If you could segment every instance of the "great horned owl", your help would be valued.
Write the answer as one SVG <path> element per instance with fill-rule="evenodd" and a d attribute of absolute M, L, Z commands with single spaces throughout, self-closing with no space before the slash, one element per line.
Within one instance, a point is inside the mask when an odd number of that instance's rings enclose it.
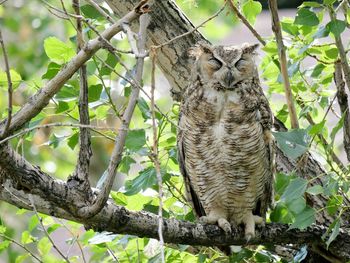
<path fill-rule="evenodd" d="M 271 133 L 272 120 L 272 114 L 267 100 L 263 93 L 254 61 L 254 54 L 258 45 L 244 44 L 240 47 L 234 46 L 212 46 L 202 43 L 190 50 L 190 56 L 195 58 L 192 82 L 185 92 L 180 111 L 178 139 L 178 150 L 180 169 L 184 177 L 188 198 L 202 223 L 218 224 L 226 232 L 231 232 L 231 225 L 238 225 L 243 223 L 245 227 L 245 236 L 248 240 L 255 236 L 255 224 L 260 224 L 264 222 L 267 209 L 271 205 L 273 197 L 274 160 L 273 155 L 273 137 Z"/>

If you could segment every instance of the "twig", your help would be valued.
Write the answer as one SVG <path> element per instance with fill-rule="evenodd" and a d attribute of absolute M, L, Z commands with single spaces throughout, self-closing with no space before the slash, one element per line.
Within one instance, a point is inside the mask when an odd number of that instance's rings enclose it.
<path fill-rule="evenodd" d="M 0 2 L 0 6 L 1 5 L 8 1 L 9 0 L 3 0 Z"/>
<path fill-rule="evenodd" d="M 196 31 L 201 27 L 219 15 L 224 9 L 226 5 L 226 1 L 223 6 L 213 15 L 201 23 L 200 24 L 189 31 L 183 34 L 177 36 L 171 39 L 170 40 L 158 45 L 154 46 L 151 47 L 154 49 L 158 49 L 170 44 L 171 43 L 181 38 L 191 34 Z"/>
<path fill-rule="evenodd" d="M 122 122 L 110 160 L 107 170 L 107 176 L 101 188 L 101 190 L 98 194 L 92 205 L 79 209 L 79 214 L 83 217 L 88 218 L 98 213 L 103 207 L 108 199 L 109 194 L 111 190 L 116 174 L 116 170 L 119 165 L 122 158 L 123 149 L 125 144 L 128 129 L 137 101 L 139 94 L 140 89 L 133 87 L 129 100 L 129 102 L 125 111 L 122 118 Z M 146 13 L 140 16 L 140 26 L 138 48 L 138 53 L 143 54 L 145 49 L 146 39 L 146 30 L 149 23 L 149 15 Z M 137 83 L 141 83 L 142 78 L 144 61 L 144 57 L 137 57 L 136 69 L 135 78 Z"/>
<path fill-rule="evenodd" d="M 249 22 L 241 13 L 235 5 L 233 1 L 232 0 L 228 0 L 228 2 L 230 6 L 233 11 L 237 16 L 248 28 L 252 33 L 259 41 L 264 47 L 266 44 L 266 43 L 261 36 L 253 27 Z"/>
<path fill-rule="evenodd" d="M 132 51 L 136 57 L 139 57 L 141 55 L 137 53 L 140 51 L 138 51 L 137 44 L 135 38 L 135 34 L 131 29 L 129 25 L 130 24 L 125 23 L 122 25 L 123 29 L 123 30 L 127 37 Z"/>
<path fill-rule="evenodd" d="M 54 241 L 52 239 L 50 235 L 47 231 L 42 221 L 42 219 L 39 215 L 35 205 L 34 202 L 33 197 L 30 193 L 29 196 L 28 196 L 31 203 L 31 205 L 35 214 L 38 219 L 41 226 L 45 234 L 49 240 L 53 247 L 57 252 L 65 261 L 70 263 L 70 261 L 60 250 L 56 245 Z"/>
<path fill-rule="evenodd" d="M 86 2 L 88 2 L 90 4 L 102 15 L 111 23 L 114 24 L 116 21 L 108 14 L 93 0 L 86 0 Z"/>
<path fill-rule="evenodd" d="M 28 253 L 35 259 L 39 262 L 43 262 L 34 254 L 25 246 L 13 239 L 5 235 L 1 234 L 0 233 L 0 237 L 1 237 L 15 244 L 23 249 Z"/>
<path fill-rule="evenodd" d="M 153 139 L 153 149 L 152 158 L 155 167 L 158 184 L 159 201 L 158 216 L 158 230 L 161 258 L 162 262 L 165 262 L 164 250 L 163 227 L 163 212 L 162 214 L 163 206 L 163 191 L 162 178 L 159 159 L 158 152 L 158 143 L 157 128 L 155 112 L 155 100 L 154 96 L 155 86 L 155 68 L 156 52 L 152 49 L 152 59 L 151 82 L 151 109 L 152 117 Z"/>
<path fill-rule="evenodd" d="M 87 61 L 103 46 L 103 41 L 98 37 L 89 41 L 88 41 L 82 50 L 65 65 L 46 85 L 35 94 L 31 98 L 15 115 L 13 115 L 11 124 L 9 128 L 9 132 L 12 132 L 22 127 L 26 123 L 40 112 L 48 104 L 50 100 L 61 88 L 66 81 Z M 143 13 L 147 12 L 148 5 L 146 0 L 142 0 L 136 8 L 127 14 L 117 22 L 100 34 L 108 40 L 121 31 L 121 24 L 127 21 L 131 21 L 139 17 Z M 1 121 L 0 125 L 1 135 L 5 124 Z"/>
<path fill-rule="evenodd" d="M 338 35 L 334 35 L 335 39 L 335 43 L 338 49 L 340 59 L 342 68 L 343 69 L 345 82 L 347 86 L 349 91 L 350 91 L 350 68 L 347 58 L 343 43 L 341 37 Z M 336 15 L 333 8 L 329 6 L 328 8 L 331 21 L 336 21 Z"/>
<path fill-rule="evenodd" d="M 69 180 L 76 177 L 76 180 L 82 184 L 83 190 L 88 191 L 90 190 L 90 184 L 88 179 L 90 159 L 92 155 L 91 144 L 91 137 L 90 130 L 87 128 L 80 127 L 79 139 L 79 143 L 80 147 L 79 149 L 78 160 L 75 171 L 73 175 L 69 177 Z M 84 63 L 79 70 L 80 83 L 79 100 L 78 109 L 79 107 L 79 120 L 80 124 L 85 125 L 90 125 L 90 121 L 88 103 L 88 85 L 86 65 Z M 77 39 L 77 53 L 83 48 L 84 44 L 82 29 L 82 22 L 80 16 L 80 0 L 73 0 L 73 8 L 78 18 L 76 19 Z"/>
<path fill-rule="evenodd" d="M 3 39 L 2 32 L 0 28 L 0 40 L 1 46 L 3 53 L 4 60 L 5 64 L 5 70 L 7 78 L 8 86 L 8 117 L 6 122 L 5 127 L 1 136 L 2 138 L 6 136 L 11 123 L 12 115 L 12 98 L 13 90 L 11 77 L 10 70 L 7 53 Z"/>
<path fill-rule="evenodd" d="M 344 118 L 343 129 L 343 142 L 348 161 L 350 161 L 350 124 L 349 105 L 348 96 L 345 91 L 345 84 L 343 79 L 342 72 L 341 64 L 339 62 L 335 64 L 334 80 L 337 90 L 337 98 L 342 116 Z"/>
<path fill-rule="evenodd" d="M 283 80 L 288 109 L 291 122 L 291 127 L 295 129 L 299 127 L 297 115 L 294 103 L 294 100 L 290 85 L 287 67 L 287 61 L 286 57 L 285 48 L 283 41 L 280 23 L 278 13 L 277 0 L 270 0 L 268 1 L 271 14 L 272 24 L 272 30 L 274 31 L 278 48 L 280 63 L 280 68 Z"/>
<path fill-rule="evenodd" d="M 14 138 L 18 137 L 22 135 L 30 132 L 37 129 L 40 129 L 52 127 L 66 127 L 83 128 L 96 129 L 96 130 L 100 129 L 105 130 L 114 130 L 114 128 L 112 127 L 102 127 L 90 125 L 77 124 L 71 123 L 62 123 L 58 122 L 56 123 L 52 123 L 41 125 L 39 125 L 24 129 L 21 131 L 13 135 L 7 137 L 0 141 L 0 145 Z"/>

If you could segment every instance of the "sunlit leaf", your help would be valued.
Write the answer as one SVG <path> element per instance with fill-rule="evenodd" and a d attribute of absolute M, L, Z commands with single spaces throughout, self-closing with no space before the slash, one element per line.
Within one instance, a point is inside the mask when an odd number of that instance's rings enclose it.
<path fill-rule="evenodd" d="M 10 73 L 12 85 L 12 88 L 15 89 L 19 86 L 22 80 L 22 78 L 20 74 L 13 69 L 10 69 Z M 8 88 L 8 83 L 7 76 L 6 72 L 2 71 L 0 71 L 0 88 Z"/>
<path fill-rule="evenodd" d="M 74 57 L 76 53 L 73 47 L 70 46 L 55 37 L 49 37 L 45 39 L 44 44 L 44 48 L 47 55 L 51 60 L 52 61 L 58 64 L 61 64 L 66 63 Z"/>
<path fill-rule="evenodd" d="M 53 62 L 50 62 L 47 68 L 47 69 L 46 73 L 42 75 L 42 79 L 51 79 L 60 71 L 61 67 L 62 66 L 58 64 Z"/>
<path fill-rule="evenodd" d="M 254 25 L 256 20 L 257 15 L 261 13 L 262 9 L 262 6 L 260 2 L 251 0 L 248 0 L 243 4 L 242 9 L 244 15 L 250 23 L 250 24 Z"/>
<path fill-rule="evenodd" d="M 324 191 L 323 187 L 320 185 L 315 185 L 311 187 L 306 190 L 307 193 L 314 195 L 322 194 Z"/>
<path fill-rule="evenodd" d="M 96 101 L 100 99 L 100 96 L 103 88 L 101 84 L 97 84 L 95 85 L 90 85 L 88 89 L 88 99 L 89 103 L 92 102 Z"/>
<path fill-rule="evenodd" d="M 149 167 L 141 171 L 137 177 L 131 180 L 126 182 L 126 188 L 127 192 L 125 192 L 125 195 L 133 195 L 137 193 L 142 190 L 144 190 L 152 186 L 157 183 L 156 173 L 155 169 L 153 167 Z"/>
<path fill-rule="evenodd" d="M 329 214 L 332 215 L 336 214 L 336 213 L 342 204 L 343 202 L 343 197 L 340 195 L 334 195 L 328 200 L 327 205 L 326 207 Z"/>

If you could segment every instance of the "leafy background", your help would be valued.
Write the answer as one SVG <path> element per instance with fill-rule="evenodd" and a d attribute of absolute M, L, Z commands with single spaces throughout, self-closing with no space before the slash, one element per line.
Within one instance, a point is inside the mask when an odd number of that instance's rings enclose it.
<path fill-rule="evenodd" d="M 340 216 L 348 207 L 343 206 L 343 197 L 338 194 L 338 188 L 348 193 L 349 187 L 347 179 L 330 157 L 330 150 L 342 155 L 342 148 L 339 142 L 343 120 L 328 110 L 335 94 L 333 83 L 334 62 L 338 57 L 338 51 L 334 44 L 334 36 L 348 36 L 350 17 L 349 11 L 338 20 L 330 22 L 326 9 L 337 1 L 326 0 L 318 2 L 303 2 L 296 11 L 296 16 L 283 18 L 282 27 L 288 51 L 288 72 L 295 97 L 304 103 L 296 105 L 302 128 L 284 133 L 275 133 L 276 141 L 287 156 L 296 159 L 309 150 L 327 167 L 329 172 L 321 176 L 323 184 L 310 187 L 309 182 L 292 174 L 276 174 L 276 208 L 268 215 L 270 221 L 290 224 L 290 228 L 305 228 L 313 223 L 318 212 L 307 204 L 305 196 L 324 194 L 328 199 L 326 211 L 336 218 L 324 239 L 329 243 L 336 237 L 341 223 Z M 34 1 L 9 1 L 0 8 L 0 17 L 11 66 L 15 91 L 14 110 L 18 109 L 35 91 L 54 76 L 62 66 L 74 56 L 76 48 L 76 33 L 70 21 L 60 19 L 49 13 L 44 4 Z M 91 166 L 92 183 L 97 186 L 101 183 L 113 146 L 113 141 L 130 93 L 130 86 L 111 70 L 106 64 L 122 75 L 127 74 L 119 62 L 102 49 L 87 64 L 89 87 L 89 108 L 91 124 L 113 128 L 92 133 L 93 156 Z M 150 103 L 147 97 L 141 96 L 131 123 L 124 154 L 113 190 L 112 197 L 115 203 L 132 210 L 144 210 L 154 213 L 158 213 L 157 182 L 155 168 L 150 158 L 152 139 Z M 81 248 L 86 258 L 93 262 L 113 262 L 115 256 L 120 262 L 158 262 L 160 254 L 157 241 L 146 238 L 108 233 L 96 233 L 91 230 L 86 231 L 78 224 L 40 215 L 48 232 L 69 256 L 72 262 L 82 262 Z M 156 113 L 159 138 L 159 152 L 164 191 L 163 217 L 194 221 L 194 216 L 184 197 L 183 182 L 179 172 L 176 154 L 176 127 L 179 105 L 171 100 L 167 82 L 157 70 L 157 104 L 161 111 Z M 40 166 L 45 171 L 65 180 L 73 172 L 77 156 L 78 128 L 56 127 L 35 130 L 11 140 L 12 145 L 30 161 Z M 41 257 L 44 262 L 63 262 L 62 258 L 56 253 L 44 232 L 37 216 L 33 213 L 1 203 L 0 222 L 0 234 L 3 238 L 0 244 L 0 262 L 31 262 L 30 255 L 8 239 L 14 239 Z M 281 99 L 284 93 L 279 69 L 276 43 L 271 35 L 262 51 L 260 66 L 261 77 L 275 115 L 289 127 L 289 118 L 285 101 Z M 79 79 L 75 75 L 54 98 L 46 109 L 29 123 L 28 127 L 55 122 L 75 122 L 78 118 L 77 98 L 79 90 Z M 182 245 L 171 245 L 166 247 L 166 262 L 212 262 L 226 259 L 224 255 L 211 248 L 192 248 Z M 199 30 L 213 42 L 218 43 L 241 26 L 232 14 L 223 14 Z M 217 11 L 222 3 L 215 1 L 203 1 L 177 0 L 179 5 L 194 23 L 198 24 Z M 280 262 L 285 260 L 274 255 L 262 246 L 248 249 L 237 247 L 230 262 L 240 262 L 244 259 L 253 262 Z M 262 5 L 258 1 L 246 0 L 241 2 L 241 10 L 250 23 L 255 24 L 262 10 Z M 90 6 L 83 4 L 82 12 L 98 30 L 102 30 L 106 24 L 104 18 Z M 6 117 L 7 97 L 7 83 L 5 73 L 0 72 L 0 118 Z M 113 40 L 113 44 L 121 49 L 129 49 L 126 39 L 121 36 Z M 131 55 L 120 54 L 122 60 L 131 70 L 136 62 Z M 145 88 L 149 92 L 150 78 L 150 62 L 147 61 L 144 80 Z M 307 248 L 303 246 L 295 257 L 295 263 L 301 260 L 307 255 Z M 97 36 L 90 29 L 84 29 L 84 38 L 89 39 Z M 320 133 L 331 143 L 327 147 L 317 139 Z M 307 113 L 316 121 L 312 126 L 306 120 Z M 61 8 L 59 1 L 48 1 L 53 5 Z M 67 9 L 72 12 L 69 1 L 65 1 Z"/>

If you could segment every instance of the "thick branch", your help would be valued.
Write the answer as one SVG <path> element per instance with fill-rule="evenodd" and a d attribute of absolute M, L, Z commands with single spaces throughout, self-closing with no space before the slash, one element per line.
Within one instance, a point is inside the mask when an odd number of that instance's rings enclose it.
<path fill-rule="evenodd" d="M 110 199 L 107 203 L 102 211 L 93 217 L 88 219 L 78 218 L 57 207 L 54 203 L 49 202 L 38 195 L 32 195 L 37 210 L 42 213 L 82 223 L 88 228 L 92 228 L 97 231 L 109 231 L 114 233 L 136 235 L 140 237 L 148 237 L 158 239 L 158 219 L 157 215 L 145 212 L 134 212 L 126 210 L 124 207 L 114 205 Z M 174 219 L 164 219 L 163 234 L 165 242 L 170 243 L 207 246 L 220 245 L 246 245 L 243 229 L 239 228 L 233 230 L 232 235 L 225 234 L 222 229 L 215 225 L 202 225 Z M 262 228 L 257 230 L 256 237 L 247 244 L 288 244 L 316 246 L 326 249 L 325 248 L 320 238 L 327 229 L 321 226 L 312 226 L 305 230 L 289 229 L 287 225 L 272 223 Z M 32 210 L 28 196 L 25 192 L 15 189 L 8 179 L 0 189 L 0 199 L 20 207 Z M 335 241 L 330 244 L 329 251 L 338 256 L 340 261 L 350 260 L 350 235 L 342 230 Z M 59 194 L 61 191 L 55 191 Z M 60 197 L 64 199 L 65 195 Z"/>
<path fill-rule="evenodd" d="M 295 107 L 294 100 L 290 85 L 287 66 L 287 62 L 285 48 L 283 41 L 281 29 L 280 22 L 278 14 L 277 0 L 270 0 L 268 1 L 271 14 L 272 24 L 272 29 L 275 34 L 279 54 L 280 66 L 280 70 L 282 75 L 287 103 L 292 128 L 298 128 L 299 126 Z"/>
<path fill-rule="evenodd" d="M 350 161 L 350 122 L 349 105 L 348 96 L 345 91 L 345 84 L 343 78 L 342 69 L 341 65 L 338 61 L 337 63 L 335 63 L 334 81 L 336 85 L 337 91 L 337 98 L 340 108 L 343 120 L 343 142 L 348 161 Z"/>
<path fill-rule="evenodd" d="M 13 117 L 8 132 L 10 134 L 14 131 L 20 128 L 27 122 L 39 113 L 49 102 L 52 97 L 58 92 L 65 82 L 71 78 L 76 71 L 96 53 L 98 49 L 102 48 L 104 42 L 98 37 L 87 42 L 83 49 L 59 71 L 55 77 L 50 80 L 47 84 L 34 95 L 30 99 Z M 108 28 L 101 34 L 105 39 L 110 40 L 115 34 L 119 33 L 122 29 L 121 25 L 124 23 L 129 23 L 138 17 L 143 11 L 142 7 L 148 0 L 144 0 L 134 9 L 130 9 L 133 11 L 126 12 L 126 15 L 121 18 L 117 23 Z M 4 121 L 0 123 L 0 134 L 3 134 L 5 123 Z"/>

